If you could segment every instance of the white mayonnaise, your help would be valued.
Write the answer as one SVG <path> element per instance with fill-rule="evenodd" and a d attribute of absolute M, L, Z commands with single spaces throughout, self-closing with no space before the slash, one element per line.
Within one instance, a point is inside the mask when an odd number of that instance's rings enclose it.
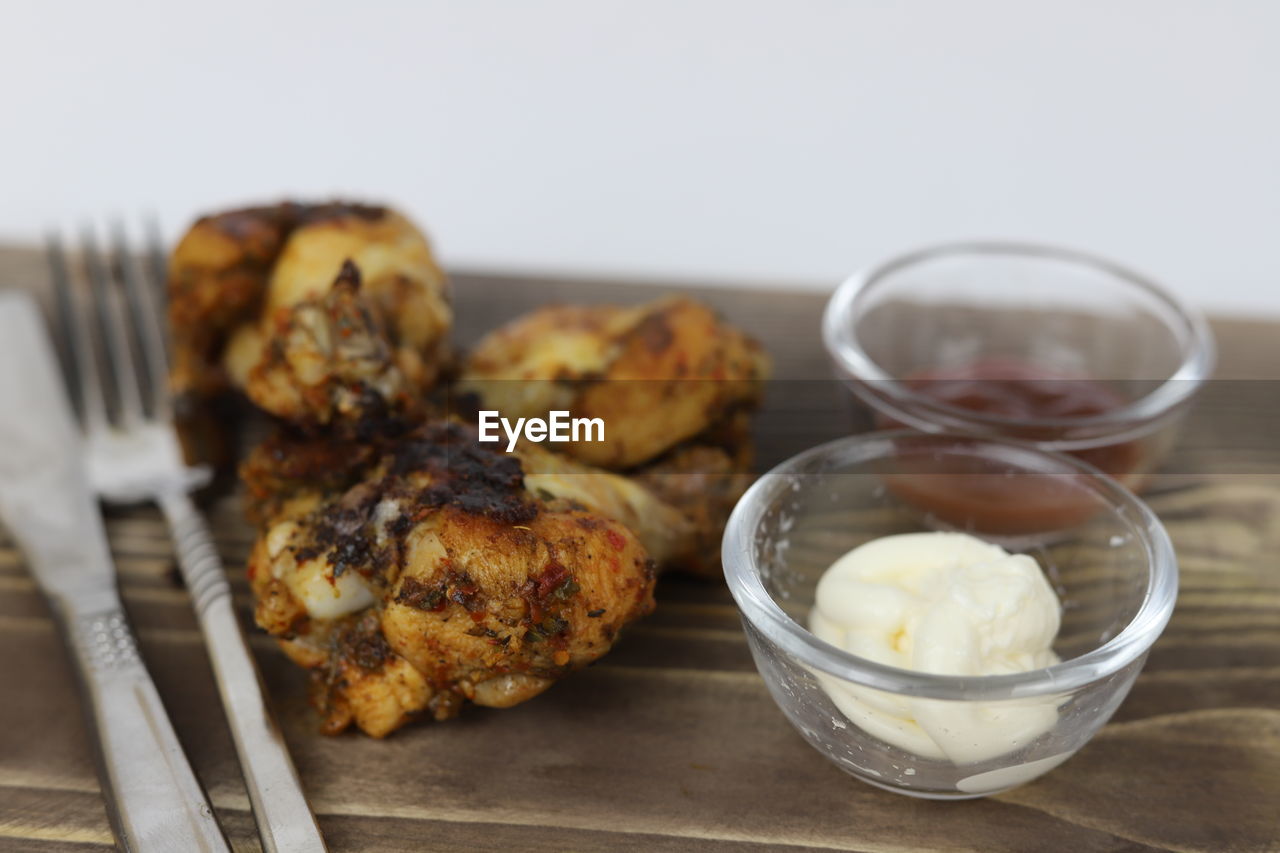
<path fill-rule="evenodd" d="M 1060 660 L 1050 648 L 1060 626 L 1061 605 L 1035 560 L 961 533 L 920 533 L 889 536 L 868 542 L 841 557 L 821 576 L 809 627 L 818 638 L 861 657 L 897 668 L 948 675 L 975 676 L 1014 673 L 1049 666 Z M 854 685 L 822 673 L 815 673 L 836 705 L 850 720 L 871 735 L 922 757 L 966 764 L 989 760 L 1019 748 L 1055 726 L 1058 700 L 1052 697 L 984 703 L 914 699 Z"/>

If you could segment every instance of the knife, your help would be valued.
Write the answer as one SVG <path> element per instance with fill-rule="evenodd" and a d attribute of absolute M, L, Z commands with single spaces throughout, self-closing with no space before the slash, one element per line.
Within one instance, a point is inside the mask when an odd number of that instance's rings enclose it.
<path fill-rule="evenodd" d="M 120 601 L 100 511 L 86 481 L 80 437 L 43 322 L 32 298 L 23 292 L 0 293 L 0 418 L 0 518 L 25 554 L 32 573 L 50 603 L 68 645 L 96 738 L 96 758 L 108 813 L 118 846 L 125 851 L 229 851 L 207 798 L 185 756 L 154 685 L 143 664 Z"/>

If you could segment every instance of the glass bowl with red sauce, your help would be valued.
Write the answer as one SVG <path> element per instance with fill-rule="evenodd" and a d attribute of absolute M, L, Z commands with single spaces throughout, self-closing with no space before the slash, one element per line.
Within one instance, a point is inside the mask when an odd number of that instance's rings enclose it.
<path fill-rule="evenodd" d="M 1075 250 L 1009 242 L 978 242 L 938 246 L 905 254 L 849 277 L 829 300 L 823 320 L 824 342 L 838 374 L 868 408 L 875 428 L 905 426 L 929 433 L 1025 441 L 1045 450 L 1066 452 L 1100 469 L 1133 490 L 1139 490 L 1171 449 L 1178 424 L 1213 369 L 1216 347 L 1205 319 L 1147 277 L 1107 260 Z M 968 498 L 918 484 L 921 500 L 945 506 Z M 1006 494 L 1007 510 L 1015 512 L 1022 496 Z M 997 491 L 993 485 L 983 493 L 991 501 Z"/>

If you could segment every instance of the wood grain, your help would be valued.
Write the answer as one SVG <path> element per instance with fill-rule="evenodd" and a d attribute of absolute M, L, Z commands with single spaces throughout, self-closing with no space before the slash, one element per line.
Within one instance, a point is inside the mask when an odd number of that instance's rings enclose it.
<path fill-rule="evenodd" d="M 912 800 L 870 788 L 845 776 L 804 744 L 773 705 L 752 665 L 732 602 L 724 588 L 667 576 L 660 583 L 658 612 L 633 629 L 607 658 L 526 705 L 503 711 L 472 709 L 451 723 L 414 725 L 384 743 L 357 736 L 322 738 L 304 698 L 304 677 L 259 633 L 253 641 L 305 785 L 332 850 L 728 850 L 791 849 L 1007 851 L 1280 851 L 1280 442 L 1272 426 L 1280 417 L 1280 325 L 1237 320 L 1217 322 L 1225 381 L 1209 388 L 1148 498 L 1176 541 L 1182 567 L 1182 596 L 1172 622 L 1115 720 L 1075 758 L 1040 781 L 989 800 L 947 804 Z M 109 850 L 111 842 L 70 671 L 49 614 L 11 543 L 0 537 L 0 851 Z M 127 606 L 170 714 L 237 850 L 258 849 L 251 816 L 194 618 L 175 576 L 167 532 L 154 511 L 111 512 L 108 524 Z M 772 463 L 808 445 L 849 432 L 856 420 L 848 402 L 830 383 L 816 331 L 822 296 L 708 289 L 701 294 L 767 343 L 786 382 L 775 383 L 758 428 L 764 462 Z M 547 301 L 629 301 L 652 298 L 654 286 L 458 274 L 456 281 L 460 338 L 467 341 L 495 323 Z M 252 538 L 232 494 L 209 508 L 224 559 L 241 565 Z M 0 248 L 0 286 L 44 286 L 41 258 L 30 250 Z M 236 575 L 236 601 L 249 624 L 248 586 Z"/>

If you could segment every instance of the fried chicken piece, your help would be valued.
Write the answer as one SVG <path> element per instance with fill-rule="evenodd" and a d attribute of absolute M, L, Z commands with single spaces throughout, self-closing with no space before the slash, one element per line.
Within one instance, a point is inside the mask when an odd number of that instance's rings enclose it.
<path fill-rule="evenodd" d="M 171 384 L 180 400 L 208 397 L 230 386 L 249 391 L 251 398 L 279 417 L 311 424 L 323 419 L 308 391 L 319 383 L 318 371 L 335 367 L 335 359 L 298 357 L 289 373 L 281 373 L 279 347 L 323 350 L 326 343 L 344 349 L 342 338 L 321 338 L 330 329 L 325 314 L 355 317 L 374 338 L 344 348 L 366 367 L 373 357 L 380 371 L 370 379 L 388 381 L 388 366 L 394 367 L 397 382 L 419 394 L 432 386 L 449 358 L 448 336 L 452 323 L 447 281 L 421 232 L 403 216 L 387 208 L 339 203 L 311 205 L 287 203 L 272 207 L 250 208 L 200 218 L 175 248 L 170 263 L 170 323 L 173 345 Z M 349 261 L 358 270 L 364 284 L 333 298 L 331 288 Z M 301 388 L 290 385 L 293 378 L 302 378 Z"/>
<path fill-rule="evenodd" d="M 666 505 L 678 511 L 691 533 L 681 541 L 679 551 L 667 564 L 708 579 L 721 577 L 720 547 L 724 528 L 734 507 L 755 477 L 749 472 L 738 468 L 730 455 L 723 448 L 691 443 L 676 449 L 635 474 L 631 480 Z"/>
<path fill-rule="evenodd" d="M 356 435 L 374 430 L 384 431 L 389 418 L 418 420 L 424 405 L 421 386 L 401 369 L 383 318 L 361 295 L 361 274 L 355 265 L 347 261 L 328 292 L 274 311 L 269 336 L 255 353 L 256 361 L 244 376 L 232 375 L 258 407 L 309 433 L 324 430 L 332 435 Z M 235 352 L 235 339 L 228 351 Z"/>
<path fill-rule="evenodd" d="M 762 381 L 768 373 L 768 360 L 756 342 L 718 318 L 710 308 L 689 298 L 673 297 L 638 306 L 555 306 L 536 310 L 496 330 L 479 342 L 465 362 L 459 388 L 477 394 L 485 407 L 499 410 L 505 418 L 546 417 L 551 410 L 567 410 L 576 417 L 601 418 L 605 423 L 605 440 L 565 443 L 556 448 L 581 461 L 619 471 L 637 466 L 707 431 L 739 409 L 752 409 L 758 402 Z"/>
<path fill-rule="evenodd" d="M 245 514 L 254 525 L 263 526 L 307 514 L 324 500 L 324 496 L 347 491 L 381 462 L 383 454 L 395 452 L 398 436 L 379 436 L 370 441 L 346 441 L 323 438 L 298 438 L 279 431 L 252 449 L 238 470 L 244 491 Z M 623 523 L 634 533 L 659 566 L 686 562 L 701 545 L 701 530 L 686 517 L 684 507 L 659 495 L 656 489 L 633 478 L 591 467 L 525 442 L 513 454 L 523 467 L 525 488 L 546 500 L 561 500 Z"/>
<path fill-rule="evenodd" d="M 625 624 L 653 609 L 654 562 L 629 526 L 593 510 L 579 499 L 555 494 L 556 477 L 583 477 L 561 471 L 539 480 L 523 457 L 480 444 L 472 430 L 453 422 L 432 422 L 396 439 L 381 458 L 344 491 L 303 490 L 280 502 L 254 547 L 249 566 L 258 624 L 281 641 L 287 655 L 315 672 L 317 701 L 326 714 L 326 731 L 339 731 L 350 722 L 379 738 L 419 714 L 452 717 L 465 701 L 505 708 L 539 694 L 559 678 L 605 655 Z"/>
<path fill-rule="evenodd" d="M 466 360 L 458 387 L 478 397 L 481 407 L 497 409 L 505 418 L 546 417 L 553 410 L 567 410 L 575 417 L 599 417 L 605 422 L 605 441 L 558 444 L 556 448 L 583 462 L 626 473 L 655 497 L 685 516 L 677 547 L 660 549 L 659 563 L 706 576 L 720 575 L 719 542 L 730 511 L 751 481 L 750 412 L 758 405 L 762 384 L 769 371 L 768 358 L 754 341 L 693 299 L 673 297 L 638 306 L 558 306 L 541 309 L 517 319 L 484 338 Z"/>
<path fill-rule="evenodd" d="M 700 530 L 685 514 L 682 508 L 666 501 L 654 490 L 630 478 L 595 468 L 524 442 L 516 451 L 525 471 L 525 485 L 532 491 L 554 499 L 564 500 L 624 524 L 635 534 L 659 567 L 690 562 L 701 546 Z"/>
<path fill-rule="evenodd" d="M 258 314 L 274 262 L 302 212 L 301 206 L 285 204 L 273 207 L 247 208 L 199 218 L 174 249 L 169 262 L 169 320 L 172 342 L 171 386 L 177 395 L 209 396 L 225 387 L 226 379 L 220 367 L 222 349 L 230 330 Z"/>
<path fill-rule="evenodd" d="M 247 519 L 257 527 L 305 514 L 321 502 L 325 495 L 340 494 L 358 482 L 371 469 L 379 463 L 383 448 L 382 442 L 328 438 L 303 438 L 279 430 L 252 448 L 239 467 L 239 478 L 244 487 L 243 500 Z"/>

